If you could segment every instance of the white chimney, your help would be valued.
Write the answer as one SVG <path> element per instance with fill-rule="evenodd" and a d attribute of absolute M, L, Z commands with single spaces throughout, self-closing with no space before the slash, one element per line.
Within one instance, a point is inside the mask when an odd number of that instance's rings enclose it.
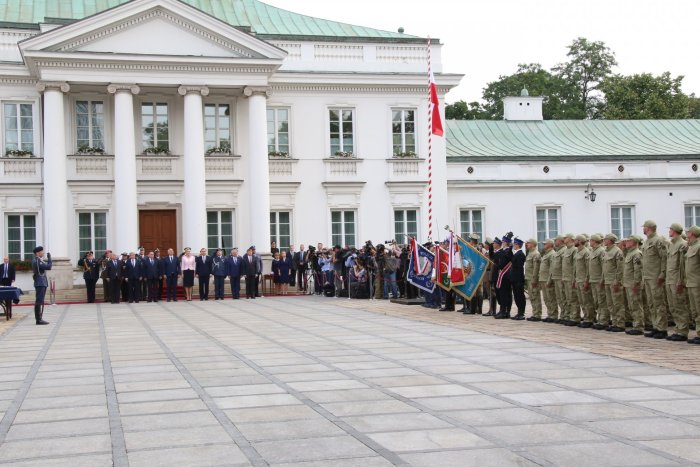
<path fill-rule="evenodd" d="M 543 97 L 539 97 L 529 96 L 527 89 L 523 89 L 520 96 L 511 96 L 503 98 L 504 112 L 504 120 L 511 121 L 543 121 L 542 109 Z"/>

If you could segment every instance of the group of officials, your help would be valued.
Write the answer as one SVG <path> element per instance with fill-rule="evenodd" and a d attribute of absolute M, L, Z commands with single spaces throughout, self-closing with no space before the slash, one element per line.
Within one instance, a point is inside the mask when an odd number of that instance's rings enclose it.
<path fill-rule="evenodd" d="M 614 234 L 575 235 L 568 234 L 545 240 L 543 252 L 539 252 L 537 240 L 531 239 L 524 242 L 510 233 L 502 238 L 484 242 L 485 251 L 493 259 L 482 288 L 464 308 L 464 314 L 480 314 L 484 294 L 489 298 L 489 311 L 484 316 L 551 323 L 616 332 L 700 345 L 700 335 L 689 339 L 690 330 L 700 330 L 700 227 L 695 226 L 685 229 L 676 222 L 669 227 L 669 239 L 658 234 L 656 222 L 649 220 L 643 224 L 644 238 L 635 234 L 621 240 Z M 529 295 L 533 313 L 531 317 L 525 318 L 525 290 Z M 511 317 L 513 300 L 518 313 Z M 548 315 L 543 319 L 543 302 Z M 448 302 L 441 310 L 450 311 Z M 669 335 L 669 327 L 675 327 L 675 332 Z M 524 243 L 527 255 L 521 250 Z"/>
<path fill-rule="evenodd" d="M 250 246 L 242 256 L 236 247 L 229 251 L 229 255 L 224 257 L 222 249 L 217 249 L 213 256 L 208 255 L 206 247 L 201 249 L 199 255 L 192 258 L 190 248 L 185 248 L 182 254 L 177 256 L 172 248 L 168 249 L 166 255 L 161 256 L 159 249 L 147 252 L 141 247 L 138 252 L 122 253 L 121 257 L 108 249 L 98 261 L 92 252 L 88 252 L 77 264 L 83 268 L 88 302 L 94 304 L 97 279 L 103 279 L 104 299 L 116 304 L 126 300 L 130 303 L 147 302 L 157 302 L 163 299 L 163 288 L 166 302 L 178 301 L 177 292 L 178 279 L 182 276 L 182 282 L 186 292 L 192 287 L 195 277 L 198 281 L 200 300 L 209 300 L 209 282 L 213 276 L 215 300 L 224 300 L 224 280 L 229 277 L 233 299 L 240 299 L 241 278 L 245 278 L 246 289 L 245 294 L 247 299 L 260 298 L 259 283 L 262 272 L 262 258 L 256 251 L 255 246 Z M 191 301 L 191 292 L 185 296 L 187 301 Z"/>

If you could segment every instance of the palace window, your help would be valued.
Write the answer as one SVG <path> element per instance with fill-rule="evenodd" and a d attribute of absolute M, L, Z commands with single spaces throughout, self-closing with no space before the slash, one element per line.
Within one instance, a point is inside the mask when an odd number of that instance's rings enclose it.
<path fill-rule="evenodd" d="M 204 104 L 204 128 L 205 150 L 215 148 L 219 148 L 224 151 L 231 151 L 230 104 Z"/>
<path fill-rule="evenodd" d="M 339 108 L 329 110 L 330 134 L 330 155 L 333 156 L 340 152 L 347 153 L 354 153 L 354 146 L 353 109 Z"/>
<path fill-rule="evenodd" d="M 688 228 L 695 225 L 696 226 L 700 225 L 700 204 L 695 205 L 686 205 L 684 211 L 685 209 L 685 227 Z"/>
<path fill-rule="evenodd" d="M 465 238 L 472 233 L 478 235 L 483 242 L 483 210 L 479 209 L 464 209 L 460 211 L 460 232 L 463 238 Z"/>
<path fill-rule="evenodd" d="M 410 110 L 394 109 L 392 112 L 392 128 L 393 150 L 393 155 L 413 153 L 415 154 L 416 150 L 415 133 L 415 110 Z"/>
<path fill-rule="evenodd" d="M 543 242 L 547 239 L 552 239 L 559 235 L 559 227 L 560 213 L 559 208 L 537 208 L 536 214 L 537 232 L 537 238 L 540 249 L 543 247 Z"/>
<path fill-rule="evenodd" d="M 414 209 L 398 209 L 394 211 L 394 238 L 398 244 L 409 244 L 409 237 L 417 238 L 418 234 L 418 211 Z"/>
<path fill-rule="evenodd" d="M 267 108 L 267 129 L 268 153 L 279 153 L 290 154 L 289 133 L 289 121 L 290 111 L 286 108 Z"/>
<path fill-rule="evenodd" d="M 343 210 L 339 211 L 331 211 L 331 221 L 332 243 L 334 245 L 340 245 L 341 247 L 350 246 L 356 246 L 356 226 L 355 219 L 356 215 L 355 211 L 349 210 Z"/>
<path fill-rule="evenodd" d="M 33 249 L 36 245 L 37 239 L 37 226 L 35 214 L 11 214 L 6 216 L 7 222 L 7 254 L 11 260 L 31 260 L 33 256 Z"/>
<path fill-rule="evenodd" d="M 76 142 L 78 148 L 85 147 L 104 149 L 104 103 L 101 101 L 91 101 L 81 100 L 75 102 L 76 122 Z"/>
<path fill-rule="evenodd" d="M 4 103 L 3 107 L 5 152 L 15 150 L 34 152 L 33 109 L 33 104 L 29 103 Z"/>
<path fill-rule="evenodd" d="M 80 212 L 78 215 L 78 230 L 79 252 L 81 258 L 89 251 L 94 251 L 97 258 L 99 252 L 105 251 L 107 247 L 107 216 L 105 212 Z"/>
<path fill-rule="evenodd" d="M 165 150 L 169 150 L 168 108 L 168 103 L 148 102 L 142 102 L 141 107 L 142 131 L 142 137 L 143 149 L 158 148 Z"/>
<path fill-rule="evenodd" d="M 291 230 L 291 212 L 287 211 L 270 211 L 270 227 L 271 235 L 270 242 L 276 242 L 276 247 L 280 249 L 288 249 L 291 242 L 292 235 Z"/>
<path fill-rule="evenodd" d="M 234 245 L 234 215 L 233 211 L 227 210 L 213 210 L 207 212 L 207 246 L 209 254 L 214 254 L 217 248 L 222 248 L 226 254 Z"/>
<path fill-rule="evenodd" d="M 630 206 L 611 206 L 611 232 L 619 238 L 626 238 L 634 233 L 633 224 L 634 208 Z"/>

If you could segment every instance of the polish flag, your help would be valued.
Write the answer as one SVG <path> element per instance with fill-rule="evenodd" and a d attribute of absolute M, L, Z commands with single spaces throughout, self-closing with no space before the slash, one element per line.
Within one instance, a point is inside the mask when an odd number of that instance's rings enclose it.
<path fill-rule="evenodd" d="M 434 76 L 431 68 L 429 74 L 429 81 L 430 103 L 432 115 L 432 129 L 431 127 L 432 134 L 439 136 L 443 136 L 444 134 L 439 108 L 439 103 L 436 84 Z"/>

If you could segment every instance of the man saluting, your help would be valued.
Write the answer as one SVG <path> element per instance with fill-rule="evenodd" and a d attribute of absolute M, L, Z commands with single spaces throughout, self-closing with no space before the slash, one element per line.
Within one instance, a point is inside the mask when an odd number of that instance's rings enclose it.
<path fill-rule="evenodd" d="M 46 253 L 47 259 L 46 263 L 43 259 L 44 255 L 44 250 L 42 246 L 38 246 L 33 250 L 34 256 L 32 265 L 35 293 L 35 302 L 34 309 L 36 325 L 48 325 L 49 323 L 43 320 L 43 308 L 45 295 L 48 284 L 48 279 L 44 271 L 51 270 L 52 266 L 51 256 L 50 253 Z"/>

